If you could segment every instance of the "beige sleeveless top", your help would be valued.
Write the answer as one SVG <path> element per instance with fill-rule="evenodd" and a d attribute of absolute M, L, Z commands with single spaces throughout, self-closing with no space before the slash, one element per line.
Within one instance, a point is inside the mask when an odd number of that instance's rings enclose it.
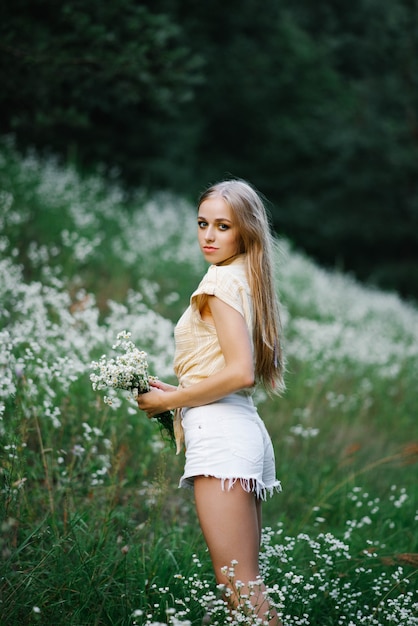
<path fill-rule="evenodd" d="M 189 306 L 176 325 L 174 333 L 175 339 L 175 347 L 174 370 L 181 386 L 187 387 L 223 369 L 225 362 L 218 340 L 216 330 L 213 324 L 202 319 L 199 311 L 202 295 L 214 295 L 241 313 L 245 320 L 252 343 L 253 315 L 253 304 L 245 268 L 245 255 L 240 255 L 227 265 L 211 265 L 198 287 L 191 297 Z M 254 389 L 243 390 L 250 394 Z"/>

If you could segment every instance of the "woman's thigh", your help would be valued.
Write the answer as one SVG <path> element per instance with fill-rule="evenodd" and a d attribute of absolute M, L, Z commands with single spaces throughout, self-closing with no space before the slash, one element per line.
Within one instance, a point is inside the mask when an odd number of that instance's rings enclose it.
<path fill-rule="evenodd" d="M 194 483 L 196 508 L 201 528 L 209 550 L 218 582 L 226 582 L 221 572 L 221 568 L 225 566 L 230 567 L 232 561 L 237 561 L 235 568 L 235 578 L 244 582 L 256 579 L 259 574 L 258 558 L 259 552 L 260 526 L 260 503 L 256 498 L 253 492 L 249 492 L 243 489 L 238 480 L 231 489 L 222 490 L 220 480 L 214 477 L 196 476 Z"/>

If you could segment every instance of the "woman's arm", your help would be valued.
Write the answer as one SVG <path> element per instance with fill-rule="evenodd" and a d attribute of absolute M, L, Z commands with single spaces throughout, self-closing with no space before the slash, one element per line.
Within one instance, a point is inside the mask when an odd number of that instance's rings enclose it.
<path fill-rule="evenodd" d="M 181 407 L 194 407 L 210 403 L 244 388 L 253 386 L 255 378 L 251 342 L 246 323 L 242 315 L 233 308 L 215 296 L 208 296 L 207 301 L 212 319 L 215 326 L 219 342 L 225 361 L 225 367 L 220 371 L 210 376 L 198 383 L 185 388 L 177 388 L 172 391 L 166 391 L 154 388 L 149 392 L 138 397 L 138 406 L 151 417 L 164 411 Z"/>

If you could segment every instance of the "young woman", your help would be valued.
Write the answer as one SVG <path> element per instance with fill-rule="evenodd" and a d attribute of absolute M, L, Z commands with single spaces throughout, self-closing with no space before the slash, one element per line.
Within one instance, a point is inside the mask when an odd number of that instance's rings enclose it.
<path fill-rule="evenodd" d="M 264 205 L 258 193 L 245 181 L 231 180 L 212 185 L 200 198 L 197 217 L 198 241 L 203 254 L 210 267 L 191 299 L 190 305 L 177 324 L 175 331 L 176 349 L 174 367 L 180 385 L 176 387 L 157 381 L 151 391 L 138 397 L 138 406 L 152 417 L 166 410 L 177 409 L 175 425 L 179 451 L 183 433 L 186 450 L 186 463 L 180 485 L 193 487 L 198 518 L 211 556 L 217 583 L 229 586 L 229 603 L 236 608 L 253 581 L 259 580 L 258 590 L 251 595 L 251 611 L 271 626 L 281 625 L 276 611 L 269 603 L 260 575 L 258 562 L 261 536 L 261 502 L 274 492 L 281 490 L 280 482 L 276 479 L 274 453 L 270 438 L 252 400 L 255 383 L 261 383 L 269 392 L 280 393 L 283 389 L 283 363 L 280 345 L 281 330 L 272 269 L 273 242 Z M 234 580 L 244 584 L 239 593 L 225 574 L 225 565 L 228 570 L 234 562 Z"/>

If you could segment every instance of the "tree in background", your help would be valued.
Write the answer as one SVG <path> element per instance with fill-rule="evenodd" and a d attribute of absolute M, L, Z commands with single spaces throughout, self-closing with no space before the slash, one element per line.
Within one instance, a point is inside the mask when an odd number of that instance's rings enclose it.
<path fill-rule="evenodd" d="M 164 147 L 173 150 L 175 145 L 188 142 L 185 137 L 176 137 L 176 116 L 192 97 L 194 87 L 199 81 L 199 57 L 183 44 L 180 27 L 167 15 L 150 11 L 146 6 L 133 0 L 106 2 L 99 0 L 70 0 L 62 2 L 51 0 L 16 0 L 3 10 L 0 28 L 0 49 L 2 57 L 0 106 L 1 132 L 14 132 L 21 145 L 33 144 L 76 159 L 83 167 L 100 163 L 108 167 L 120 167 L 135 184 L 160 183 L 158 175 L 159 164 L 165 157 Z M 167 145 L 160 140 L 166 133 Z M 154 168 L 158 173 L 152 178 Z"/>
<path fill-rule="evenodd" d="M 320 39 L 327 52 L 327 66 L 333 68 L 340 82 L 338 107 L 329 107 L 330 117 L 321 142 L 322 166 L 316 168 L 319 175 L 311 197 L 295 198 L 295 206 L 307 206 L 309 224 L 316 223 L 314 237 L 303 236 L 308 251 L 329 264 L 339 259 L 343 268 L 352 269 L 362 278 L 371 280 L 385 287 L 396 288 L 405 295 L 412 294 L 418 298 L 418 11 L 417 0 L 404 0 L 394 3 L 389 0 L 354 0 L 349 7 L 344 2 L 318 2 L 314 11 L 300 11 L 300 26 L 315 39 Z"/>

